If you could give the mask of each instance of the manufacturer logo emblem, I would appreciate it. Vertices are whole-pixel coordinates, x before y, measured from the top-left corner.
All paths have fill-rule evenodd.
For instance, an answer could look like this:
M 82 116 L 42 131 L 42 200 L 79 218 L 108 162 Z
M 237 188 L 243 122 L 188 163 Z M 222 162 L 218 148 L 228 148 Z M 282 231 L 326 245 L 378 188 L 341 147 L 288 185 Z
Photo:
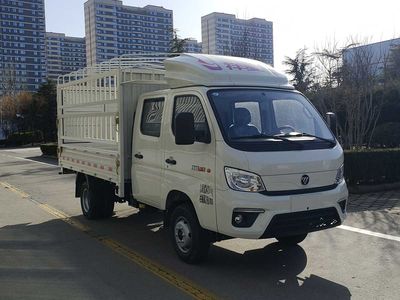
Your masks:
M 303 185 L 307 185 L 309 182 L 309 176 L 307 175 L 303 175 L 301 178 L 301 184 Z

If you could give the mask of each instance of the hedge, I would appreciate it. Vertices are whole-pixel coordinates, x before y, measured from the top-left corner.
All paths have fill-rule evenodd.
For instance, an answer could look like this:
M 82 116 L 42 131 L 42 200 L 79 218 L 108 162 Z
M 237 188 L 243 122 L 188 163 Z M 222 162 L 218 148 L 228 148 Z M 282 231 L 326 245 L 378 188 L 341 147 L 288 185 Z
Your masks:
M 39 142 L 43 141 L 43 135 L 41 131 L 26 131 L 28 132 L 24 132 L 14 133 L 10 134 L 5 142 L 5 146 L 20 146 Z
M 382 147 L 398 147 L 400 144 L 400 122 L 389 122 L 380 125 L 376 127 L 372 140 L 372 144 L 375 145 Z
M 44 144 L 40 145 L 40 149 L 41 149 L 43 155 L 45 155 L 57 157 L 57 150 L 58 146 L 57 143 L 47 143 L 49 144 Z
M 363 185 L 378 184 L 391 183 L 400 181 L 400 148 L 394 149 L 375 149 L 353 150 L 345 151 L 344 157 L 345 165 L 345 174 L 346 182 L 350 185 Z

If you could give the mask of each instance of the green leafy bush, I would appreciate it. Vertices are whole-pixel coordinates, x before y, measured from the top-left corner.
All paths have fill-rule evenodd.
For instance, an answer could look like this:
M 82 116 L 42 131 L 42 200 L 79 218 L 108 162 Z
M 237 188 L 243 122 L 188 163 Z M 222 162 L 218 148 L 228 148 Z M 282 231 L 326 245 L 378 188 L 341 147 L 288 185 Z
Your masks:
M 346 180 L 349 185 L 366 184 L 376 184 L 391 183 L 400 181 L 400 148 L 394 149 L 373 149 L 353 150 L 345 151 L 344 159 L 345 163 L 345 176 Z
M 43 141 L 43 135 L 41 131 L 27 131 L 25 132 L 13 133 L 9 135 L 5 143 L 5 146 L 18 146 L 36 143 Z
M 40 149 L 41 149 L 43 155 L 54 156 L 56 157 L 57 155 L 57 151 L 58 145 L 55 143 L 47 143 L 49 144 L 44 144 L 40 145 Z

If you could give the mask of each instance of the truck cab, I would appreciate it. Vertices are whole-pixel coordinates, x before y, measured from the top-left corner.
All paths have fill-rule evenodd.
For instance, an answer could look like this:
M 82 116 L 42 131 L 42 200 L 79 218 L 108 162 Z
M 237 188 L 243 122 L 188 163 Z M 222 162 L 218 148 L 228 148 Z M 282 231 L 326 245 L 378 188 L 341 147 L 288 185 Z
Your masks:
M 345 210 L 348 193 L 343 177 L 343 150 L 323 119 L 314 107 L 305 97 L 290 86 L 285 76 L 262 63 L 246 59 L 193 54 L 166 60 L 166 78 L 173 88 L 141 95 L 138 104 L 133 135 L 132 191 L 135 198 L 165 211 L 175 239 L 178 253 L 185 258 L 185 250 L 189 251 L 192 241 L 188 236 L 194 227 L 188 220 L 171 219 L 171 213 L 177 206 L 188 205 L 188 209 L 197 219 L 202 230 L 224 236 L 255 239 L 276 237 L 283 242 L 299 242 L 307 233 L 340 225 L 345 217 Z

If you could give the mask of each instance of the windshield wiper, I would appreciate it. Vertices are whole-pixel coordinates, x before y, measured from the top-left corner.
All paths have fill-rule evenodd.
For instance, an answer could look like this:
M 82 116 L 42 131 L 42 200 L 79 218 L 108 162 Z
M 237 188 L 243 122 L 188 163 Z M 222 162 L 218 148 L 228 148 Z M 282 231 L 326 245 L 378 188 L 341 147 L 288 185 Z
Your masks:
M 333 146 L 336 145 L 336 141 L 328 139 L 314 135 L 307 133 L 293 132 L 288 134 L 282 135 L 278 135 L 281 137 L 312 137 L 319 140 L 327 142 Z
M 287 136 L 267 135 L 265 134 L 259 134 L 257 135 L 242 136 L 238 137 L 231 137 L 232 140 L 247 139 L 263 138 L 270 139 L 276 139 L 289 142 L 295 142 L 290 140 L 289 139 L 288 141 Z

